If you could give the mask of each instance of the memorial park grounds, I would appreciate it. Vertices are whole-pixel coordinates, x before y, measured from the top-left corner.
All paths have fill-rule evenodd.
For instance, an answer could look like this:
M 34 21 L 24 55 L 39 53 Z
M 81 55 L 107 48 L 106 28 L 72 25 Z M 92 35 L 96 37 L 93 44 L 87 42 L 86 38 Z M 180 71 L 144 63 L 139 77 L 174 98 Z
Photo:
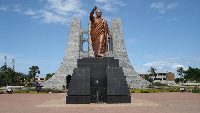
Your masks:
M 101 112 L 108 113 L 146 113 L 144 112 L 153 113 L 199 113 L 200 109 L 200 93 L 192 93 L 196 87 L 192 86 L 184 86 L 181 84 L 174 86 L 165 86 L 167 87 L 161 86 L 157 86 L 152 89 L 141 89 L 143 90 L 135 89 L 131 89 L 131 103 L 127 104 L 105 104 L 107 103 L 99 104 L 92 103 L 90 104 L 67 104 L 65 99 L 66 95 L 66 91 L 45 90 L 41 90 L 42 92 L 38 94 L 34 91 L 34 87 L 29 91 L 26 90 L 26 88 L 18 89 L 14 89 L 13 94 L 0 94 L 0 113 L 35 113 L 39 112 L 50 113 L 59 113 L 63 112 L 72 113 L 103 113 Z M 181 88 L 185 87 L 185 91 L 180 91 L 180 87 Z M 1 87 L 1 91 L 3 91 L 2 89 Z

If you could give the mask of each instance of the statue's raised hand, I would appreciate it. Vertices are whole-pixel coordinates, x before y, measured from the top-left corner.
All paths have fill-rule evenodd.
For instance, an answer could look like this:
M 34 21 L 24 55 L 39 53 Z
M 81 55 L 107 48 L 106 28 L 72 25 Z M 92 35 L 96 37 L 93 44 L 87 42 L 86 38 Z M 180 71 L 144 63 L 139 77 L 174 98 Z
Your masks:
M 94 12 L 97 8 L 96 5 L 93 9 Z

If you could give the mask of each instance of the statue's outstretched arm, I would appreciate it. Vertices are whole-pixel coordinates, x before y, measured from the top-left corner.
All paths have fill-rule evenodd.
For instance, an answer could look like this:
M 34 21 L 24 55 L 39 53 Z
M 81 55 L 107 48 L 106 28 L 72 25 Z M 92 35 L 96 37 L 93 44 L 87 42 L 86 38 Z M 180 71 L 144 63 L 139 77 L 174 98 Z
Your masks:
M 98 8 L 95 6 L 91 12 L 90 15 L 90 21 L 93 21 L 94 19 L 94 15 L 93 17 L 94 11 Z

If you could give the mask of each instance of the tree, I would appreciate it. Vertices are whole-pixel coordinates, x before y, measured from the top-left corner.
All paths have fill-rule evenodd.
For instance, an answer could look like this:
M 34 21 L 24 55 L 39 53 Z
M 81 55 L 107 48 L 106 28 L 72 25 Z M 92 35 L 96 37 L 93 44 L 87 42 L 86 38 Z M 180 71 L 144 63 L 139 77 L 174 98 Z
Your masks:
M 175 83 L 184 82 L 185 84 L 186 81 L 182 78 L 176 78 L 175 81 Z
M 150 70 L 147 71 L 150 72 L 150 76 L 152 74 L 155 78 L 153 79 L 156 79 L 156 70 L 158 70 L 154 68 L 156 67 L 151 67 Z
M 177 70 L 176 70 L 178 75 L 182 78 L 184 77 L 183 74 L 184 72 L 183 67 L 178 67 Z
M 18 85 L 19 83 L 23 83 L 25 78 L 25 74 L 19 72 L 15 72 L 14 70 L 9 67 L 5 66 L 2 66 L 0 69 L 0 86 L 14 85 Z
M 145 78 L 144 79 L 152 83 L 153 81 L 153 79 L 147 74 L 145 74 Z
M 194 81 L 199 82 L 200 82 L 200 69 L 196 68 L 193 68 L 189 66 L 189 69 L 186 71 L 184 71 L 185 76 L 184 77 L 185 79 Z
M 11 82 L 12 84 L 15 79 L 14 75 L 15 77 L 15 71 L 11 69 L 11 68 L 4 65 L 4 67 L 3 65 L 0 69 L 0 77 L 1 85 L 4 86 L 11 85 Z
M 35 82 L 35 77 L 37 73 L 40 74 L 40 71 L 38 66 L 33 66 L 28 68 L 30 69 L 29 74 L 31 77 L 32 77 L 34 82 Z
M 51 78 L 55 73 L 49 74 L 51 73 L 47 74 L 46 75 L 45 80 L 47 80 Z

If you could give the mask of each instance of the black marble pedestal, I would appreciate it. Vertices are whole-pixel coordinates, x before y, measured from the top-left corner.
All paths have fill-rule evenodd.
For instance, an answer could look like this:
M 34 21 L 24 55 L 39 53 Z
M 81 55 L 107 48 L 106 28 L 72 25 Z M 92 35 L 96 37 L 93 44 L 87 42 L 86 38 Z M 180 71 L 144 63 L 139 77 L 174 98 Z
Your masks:
M 103 58 L 88 58 L 78 59 L 77 64 L 77 68 L 74 69 L 71 80 L 69 86 L 66 98 L 66 103 L 69 104 L 80 104 L 99 103 L 105 102 L 108 103 L 131 103 L 130 91 L 129 91 L 128 87 L 123 71 L 121 67 L 119 67 L 119 60 L 112 57 L 107 57 Z

